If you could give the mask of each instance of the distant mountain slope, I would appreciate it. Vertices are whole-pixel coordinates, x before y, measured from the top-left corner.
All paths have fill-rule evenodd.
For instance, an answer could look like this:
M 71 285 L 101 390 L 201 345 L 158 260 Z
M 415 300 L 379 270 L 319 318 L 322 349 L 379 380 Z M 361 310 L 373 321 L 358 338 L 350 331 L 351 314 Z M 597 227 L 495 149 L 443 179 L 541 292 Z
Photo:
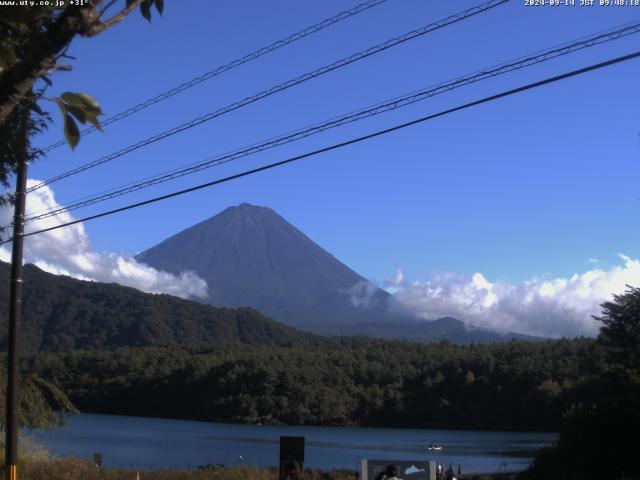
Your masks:
M 232 309 L 214 307 L 166 295 L 147 294 L 131 288 L 118 285 L 83 281 L 47 273 L 32 265 L 24 267 L 23 318 L 21 329 L 21 344 L 26 351 L 61 351 L 74 348 L 111 349 L 123 346 L 140 346 L 168 344 L 209 345 L 225 342 L 276 345 L 304 345 L 325 341 L 323 339 L 281 324 L 250 308 Z M 0 343 L 4 348 L 6 341 L 9 281 L 9 264 L 0 261 Z
M 211 218 L 180 232 L 137 256 L 138 260 L 158 269 L 174 273 L 190 270 L 195 272 L 207 282 L 209 290 L 208 302 L 214 305 L 231 307 L 250 306 L 287 324 L 321 333 L 332 333 L 357 323 L 384 320 L 390 294 L 372 284 L 336 259 L 271 209 L 245 204 L 227 209 Z
M 512 332 L 501 332 L 466 324 L 460 320 L 450 317 L 444 317 L 432 321 L 416 320 L 397 320 L 393 322 L 376 323 L 376 322 L 358 324 L 352 327 L 350 331 L 340 332 L 344 335 L 353 335 L 421 342 L 435 342 L 445 340 L 458 344 L 503 342 L 513 340 L 542 341 L 548 339 Z

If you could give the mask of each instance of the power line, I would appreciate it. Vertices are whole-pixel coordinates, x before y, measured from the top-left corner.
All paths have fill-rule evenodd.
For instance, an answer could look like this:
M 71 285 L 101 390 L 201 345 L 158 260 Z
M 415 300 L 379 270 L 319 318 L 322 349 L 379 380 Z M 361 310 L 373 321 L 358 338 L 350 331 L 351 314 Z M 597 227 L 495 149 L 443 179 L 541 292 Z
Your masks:
M 111 215 L 189 193 L 275 168 L 307 158 L 355 144 L 440 117 L 499 99 L 582 74 L 640 57 L 640 50 L 636 52 L 576 70 L 535 82 L 455 107 L 416 119 L 362 136 L 286 159 L 192 187 L 131 204 L 55 226 L 42 229 L 24 234 L 25 237 L 59 229 L 79 223 Z M 11 242 L 12 238 L 0 243 L 1 245 Z
M 232 69 L 249 62 L 320 31 L 332 25 L 370 9 L 383 3 L 388 0 L 369 0 L 350 9 L 341 12 L 316 24 L 248 54 L 216 68 L 142 102 L 119 113 L 107 118 L 100 123 L 102 127 L 115 123 L 153 105 L 169 98 Z M 42 153 L 47 153 L 65 144 L 66 140 L 62 139 L 44 148 Z M 97 130 L 94 126 L 89 126 L 80 132 L 81 137 Z
M 510 0 L 491 0 L 459 13 L 387 41 L 300 76 L 222 108 L 199 117 L 168 130 L 76 168 L 53 177 L 29 188 L 27 192 L 31 192 L 50 184 L 110 161 L 143 147 L 196 126 L 220 116 L 297 85 L 348 65 L 434 31 L 484 12 L 508 2 Z
M 366 118 L 403 107 L 470 84 L 540 63 L 636 33 L 640 33 L 640 21 L 622 26 L 569 42 L 491 67 L 400 97 L 305 128 L 221 155 L 214 156 L 199 162 L 163 173 L 107 191 L 77 200 L 69 205 L 52 208 L 33 213 L 26 221 L 38 220 L 99 203 L 210 168 L 308 137 L 315 134 Z

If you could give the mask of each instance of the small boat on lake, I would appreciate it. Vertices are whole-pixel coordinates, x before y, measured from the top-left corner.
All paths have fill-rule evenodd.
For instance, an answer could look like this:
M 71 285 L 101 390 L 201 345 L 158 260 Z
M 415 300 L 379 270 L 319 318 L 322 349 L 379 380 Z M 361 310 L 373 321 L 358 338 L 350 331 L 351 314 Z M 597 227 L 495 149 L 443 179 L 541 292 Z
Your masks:
M 443 447 L 440 445 L 436 443 L 432 443 L 428 446 L 428 450 L 435 451 L 441 451 Z

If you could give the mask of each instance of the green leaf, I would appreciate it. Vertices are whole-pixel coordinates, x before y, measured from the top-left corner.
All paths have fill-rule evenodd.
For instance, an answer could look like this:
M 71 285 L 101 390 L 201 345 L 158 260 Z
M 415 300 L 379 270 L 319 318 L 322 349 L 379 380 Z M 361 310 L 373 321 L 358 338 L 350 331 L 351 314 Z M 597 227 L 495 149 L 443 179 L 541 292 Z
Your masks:
M 60 98 L 55 100 L 59 107 L 63 112 L 63 114 L 71 114 L 83 125 L 87 122 L 91 123 L 98 130 L 103 131 L 97 116 L 103 114 L 97 101 L 92 97 L 86 94 L 73 92 L 64 92 Z
M 70 114 L 64 114 L 64 129 L 65 137 L 68 143 L 73 150 L 79 142 L 80 137 L 80 133 L 77 125 L 73 119 Z
M 164 6 L 164 0 L 155 0 L 155 5 L 156 9 L 161 16 L 163 14 Z
M 90 112 L 85 112 L 87 116 L 86 115 L 87 121 L 88 121 L 97 129 L 101 131 L 103 131 L 101 126 L 95 114 L 91 114 Z
M 74 92 L 64 92 L 61 97 L 67 104 L 75 106 L 81 108 L 86 111 L 93 111 L 97 114 L 102 114 L 99 104 L 96 99 L 86 94 Z
M 140 9 L 141 13 L 146 20 L 147 18 L 147 21 L 151 22 L 151 9 L 150 11 L 151 5 L 151 1 L 149 0 L 145 0 L 140 4 Z
M 84 125 L 86 123 L 87 119 L 87 115 L 85 111 L 80 107 L 79 107 L 72 105 L 67 105 L 66 107 L 69 113 L 73 115 L 80 123 Z

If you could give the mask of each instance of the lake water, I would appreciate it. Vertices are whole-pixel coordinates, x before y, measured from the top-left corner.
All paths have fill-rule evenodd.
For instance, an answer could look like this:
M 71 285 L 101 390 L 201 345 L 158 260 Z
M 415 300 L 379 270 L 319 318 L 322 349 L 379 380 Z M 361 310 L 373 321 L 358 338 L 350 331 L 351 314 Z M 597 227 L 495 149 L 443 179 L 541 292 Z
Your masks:
M 435 460 L 443 464 L 461 464 L 463 472 L 494 472 L 499 470 L 516 471 L 527 467 L 535 451 L 553 442 L 557 435 L 552 433 L 529 433 L 373 428 L 270 426 L 243 425 L 123 416 L 81 414 L 69 418 L 65 427 L 46 431 L 32 431 L 29 435 L 55 456 L 71 456 L 92 459 L 95 451 L 103 453 L 103 466 L 149 469 L 168 467 L 179 469 L 191 469 L 199 465 L 221 463 L 228 465 L 242 463 L 264 467 L 277 466 L 279 455 L 279 437 L 283 435 L 304 436 L 306 440 L 305 467 L 322 469 L 341 468 L 359 470 L 360 459 Z M 444 447 L 441 452 L 428 452 L 427 445 L 435 441 Z

